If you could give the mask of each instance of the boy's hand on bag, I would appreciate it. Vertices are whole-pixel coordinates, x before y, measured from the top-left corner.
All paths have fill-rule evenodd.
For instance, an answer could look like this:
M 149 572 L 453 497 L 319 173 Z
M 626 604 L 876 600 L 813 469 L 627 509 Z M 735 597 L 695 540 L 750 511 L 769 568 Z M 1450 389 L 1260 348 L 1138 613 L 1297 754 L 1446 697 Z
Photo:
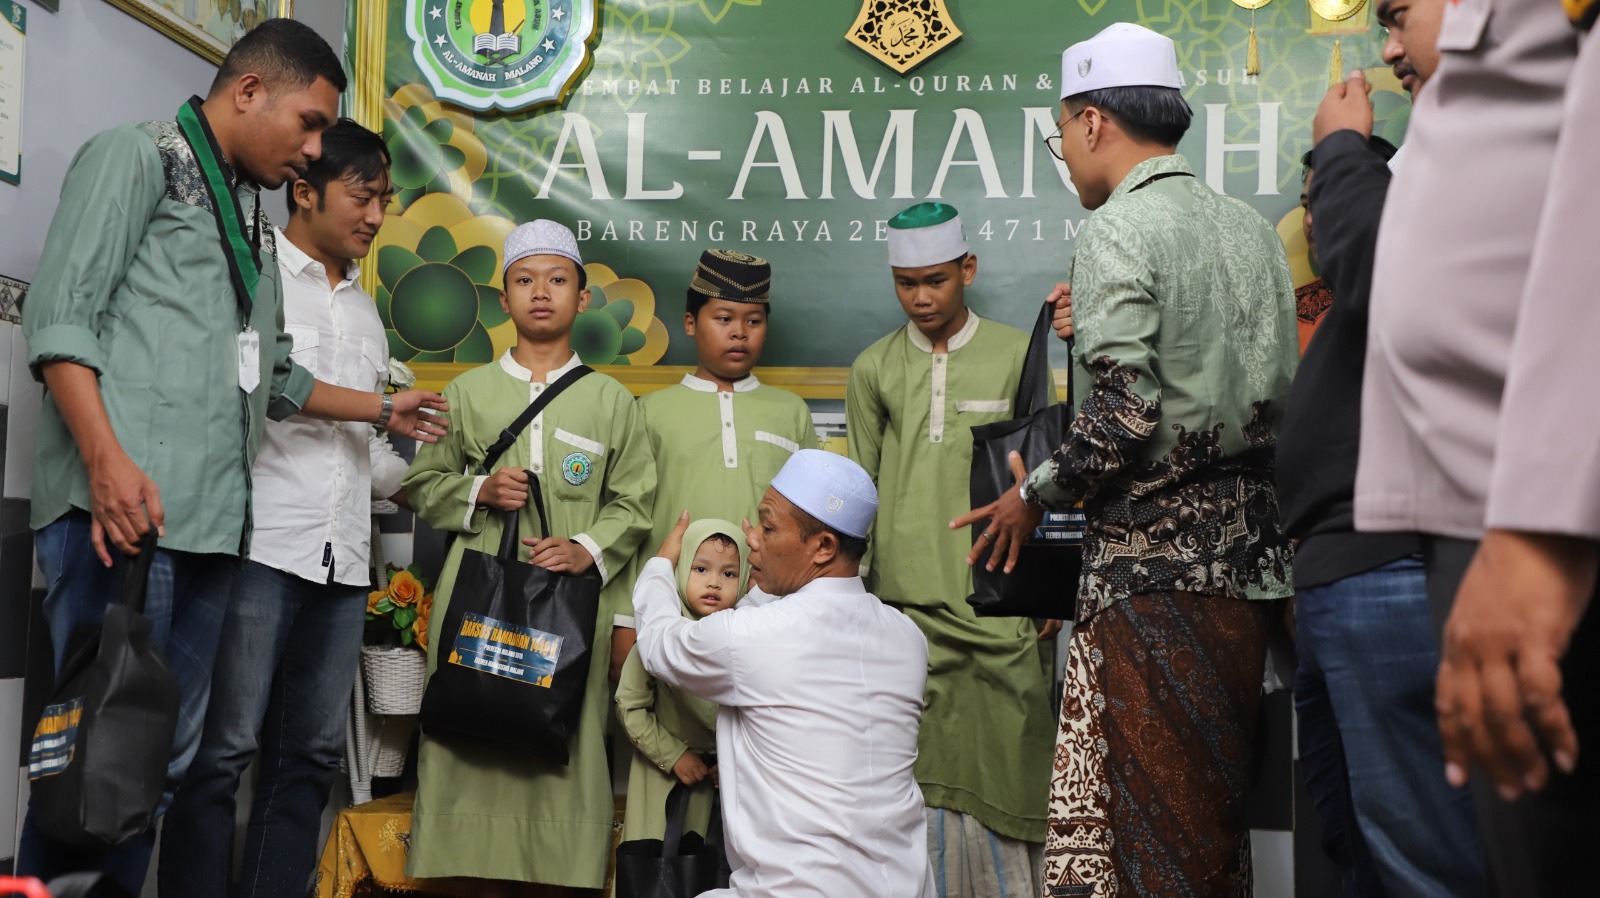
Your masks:
M 531 563 L 552 572 L 578 575 L 586 572 L 594 565 L 594 559 L 583 546 L 569 539 L 557 537 L 537 538 L 522 538 L 522 543 L 531 547 Z
M 1053 327 L 1058 337 L 1064 341 L 1070 339 L 1074 334 L 1072 315 L 1072 306 L 1071 285 L 1067 283 L 1058 283 L 1044 302 L 1055 305 L 1055 310 L 1052 320 Z
M 478 505 L 488 505 L 498 509 L 514 511 L 522 509 L 527 503 L 529 490 L 527 472 L 518 468 L 502 468 L 490 476 L 480 487 L 477 499 Z
M 686 750 L 674 764 L 673 772 L 680 782 L 687 786 L 693 786 L 703 781 L 709 773 L 709 769 L 700 756 L 691 750 Z

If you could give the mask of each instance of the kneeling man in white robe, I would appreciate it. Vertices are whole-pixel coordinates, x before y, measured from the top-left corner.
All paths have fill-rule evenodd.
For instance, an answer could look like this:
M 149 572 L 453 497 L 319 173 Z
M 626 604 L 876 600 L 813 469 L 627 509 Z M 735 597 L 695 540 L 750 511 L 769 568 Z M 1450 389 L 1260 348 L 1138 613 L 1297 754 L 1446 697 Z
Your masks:
M 759 523 L 748 532 L 751 574 L 760 591 L 775 598 L 697 620 L 682 617 L 674 572 L 687 515 L 641 573 L 634 595 L 639 654 L 650 675 L 718 704 L 717 751 L 731 880 L 729 889 L 705 893 L 712 898 L 842 898 L 848 896 L 931 898 L 935 894 L 927 852 L 925 804 L 913 774 L 928 662 L 926 640 L 913 622 L 866 591 L 858 572 L 878 503 L 876 490 L 864 469 L 840 455 L 801 449 L 784 465 L 759 505 Z

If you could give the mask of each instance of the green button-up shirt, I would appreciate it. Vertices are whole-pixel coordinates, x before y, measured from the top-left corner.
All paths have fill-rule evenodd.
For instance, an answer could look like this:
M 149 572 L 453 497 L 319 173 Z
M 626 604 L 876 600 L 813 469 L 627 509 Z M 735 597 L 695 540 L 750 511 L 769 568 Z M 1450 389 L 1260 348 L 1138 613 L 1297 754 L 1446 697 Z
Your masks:
M 1082 228 L 1073 262 L 1072 285 L 1076 343 L 1074 387 L 1078 413 L 1062 449 L 1030 476 L 1023 495 L 1056 507 L 1083 499 L 1087 525 L 1078 607 L 1080 622 L 1129 594 L 1181 591 L 1238 599 L 1268 599 L 1290 595 L 1290 549 L 1279 524 L 1273 472 L 1274 446 L 1298 357 L 1295 301 L 1284 249 L 1272 226 L 1245 203 L 1215 193 L 1196 177 L 1182 155 L 1149 159 L 1135 167 Z
M 40 380 L 43 362 L 69 361 L 95 370 L 109 419 L 123 449 L 157 484 L 165 514 L 164 549 L 233 555 L 246 552 L 250 529 L 251 469 L 267 414 L 278 420 L 297 412 L 310 395 L 314 379 L 289 359 L 290 341 L 282 330 L 282 292 L 272 243 L 255 184 L 237 183 L 236 194 L 253 231 L 261 235 L 260 277 L 248 322 L 260 335 L 261 383 L 249 395 L 240 390 L 237 336 L 244 325 L 201 171 L 174 122 L 152 122 L 115 128 L 95 136 L 80 150 L 69 169 L 22 318 L 32 372 Z M 73 509 L 91 509 L 85 464 L 59 410 L 47 390 L 41 413 L 33 484 L 31 526 L 41 528 Z

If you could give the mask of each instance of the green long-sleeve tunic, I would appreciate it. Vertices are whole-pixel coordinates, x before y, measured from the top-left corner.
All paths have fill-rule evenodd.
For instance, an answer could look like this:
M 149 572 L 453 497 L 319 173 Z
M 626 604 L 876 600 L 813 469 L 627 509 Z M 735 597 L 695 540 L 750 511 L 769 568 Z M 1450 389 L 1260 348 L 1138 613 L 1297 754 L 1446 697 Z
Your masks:
M 757 507 L 773 477 L 796 450 L 819 445 L 806 402 L 791 392 L 761 384 L 753 374 L 736 384 L 733 391 L 718 391 L 715 384 L 690 374 L 677 385 L 640 397 L 641 414 L 657 467 L 658 483 L 650 537 L 640 549 L 647 556 L 654 553 L 687 508 L 693 518 L 720 518 L 736 524 L 745 519 L 755 522 Z
M 635 648 L 626 659 L 616 691 L 616 703 L 621 721 L 633 746 L 622 840 L 662 839 L 666 828 L 665 802 L 678 781 L 672 769 L 686 750 L 704 755 L 715 751 L 717 705 L 655 680 L 645 670 Z M 709 780 L 694 788 L 684 831 L 704 834 L 715 793 Z
M 949 340 L 948 353 L 935 353 L 930 342 L 911 324 L 874 343 L 852 364 L 847 389 L 848 453 L 874 477 L 881 501 L 873 532 L 868 589 L 912 618 L 928 639 L 930 665 L 916 771 L 927 805 L 970 814 L 989 830 L 1015 839 L 1044 841 L 1055 723 L 1051 702 L 1049 660 L 1030 621 L 1017 618 L 975 618 L 967 602 L 972 580 L 964 559 L 971 546 L 967 530 L 949 531 L 948 522 L 968 510 L 973 426 L 1009 419 L 1029 335 L 970 313 L 967 324 Z
M 605 721 L 609 706 L 608 647 L 613 614 L 631 606 L 622 571 L 648 530 L 656 474 L 630 393 L 612 378 L 595 373 L 572 385 L 533 421 L 496 466 L 528 468 L 540 475 L 552 534 L 571 537 L 595 556 L 595 568 L 605 581 L 580 724 L 571 744 L 569 764 L 564 767 L 484 745 L 447 743 L 423 737 L 408 873 L 420 877 L 469 876 L 599 889 L 604 883 L 614 811 L 605 751 Z M 578 363 L 578 356 L 539 384 L 509 356 L 461 375 L 445 389 L 452 424 L 448 436 L 421 448 L 403 484 L 420 517 L 435 528 L 459 534 L 437 583 L 429 633 L 429 673 L 444 646 L 440 631 L 463 550 L 496 551 L 501 534 L 500 518 L 474 502 L 480 480 L 474 473 L 486 449 L 544 386 Z M 540 535 L 538 516 L 530 504 L 519 516 L 520 531 L 527 536 Z

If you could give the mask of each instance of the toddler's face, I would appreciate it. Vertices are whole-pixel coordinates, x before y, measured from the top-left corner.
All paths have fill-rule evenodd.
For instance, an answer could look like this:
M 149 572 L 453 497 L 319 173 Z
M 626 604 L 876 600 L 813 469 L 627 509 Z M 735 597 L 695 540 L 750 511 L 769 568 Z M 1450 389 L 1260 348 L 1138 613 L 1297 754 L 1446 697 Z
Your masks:
M 734 545 L 715 539 L 708 539 L 695 551 L 687 581 L 687 599 L 692 612 L 703 616 L 733 607 L 739 597 L 739 581 L 740 565 L 737 549 Z

